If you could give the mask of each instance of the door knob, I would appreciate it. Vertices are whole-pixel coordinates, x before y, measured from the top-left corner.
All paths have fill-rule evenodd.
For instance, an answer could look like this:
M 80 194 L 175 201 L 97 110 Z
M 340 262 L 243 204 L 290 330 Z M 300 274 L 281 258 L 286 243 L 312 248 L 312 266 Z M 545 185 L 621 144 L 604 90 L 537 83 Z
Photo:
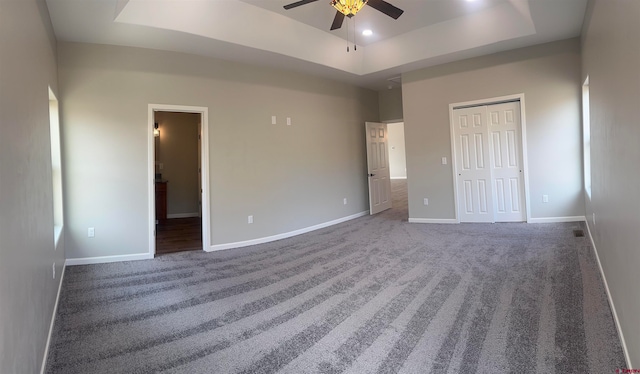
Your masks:
M 375 176 L 375 174 L 368 174 L 369 177 L 371 177 Z

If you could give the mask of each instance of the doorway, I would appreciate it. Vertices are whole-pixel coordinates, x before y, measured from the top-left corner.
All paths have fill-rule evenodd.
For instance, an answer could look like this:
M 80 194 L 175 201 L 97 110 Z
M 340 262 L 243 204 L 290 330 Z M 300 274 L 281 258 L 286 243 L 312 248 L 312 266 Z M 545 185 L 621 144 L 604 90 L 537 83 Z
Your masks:
M 208 172 L 207 168 L 208 152 L 207 132 L 208 126 L 207 108 L 163 105 L 153 105 L 149 106 L 149 119 L 151 131 L 149 172 L 150 178 L 150 254 L 161 254 L 191 250 L 206 250 L 209 246 Z
M 526 154 L 525 145 L 523 98 L 501 98 L 488 101 L 451 105 L 451 125 L 456 210 L 457 222 L 524 222 L 529 216 L 525 161 Z
M 408 204 L 406 164 L 404 129 L 404 123 L 383 123 L 365 122 L 365 134 L 366 140 L 369 195 L 370 215 L 386 211 L 385 216 L 391 219 L 408 220 Z
M 388 141 L 389 161 L 390 179 L 394 180 L 403 179 L 407 179 L 406 160 L 406 153 L 404 129 L 404 122 L 387 123 Z
M 392 209 L 402 211 L 402 220 L 408 220 L 408 196 L 405 141 L 404 122 L 393 122 L 387 124 L 388 142 L 389 166 L 391 185 Z

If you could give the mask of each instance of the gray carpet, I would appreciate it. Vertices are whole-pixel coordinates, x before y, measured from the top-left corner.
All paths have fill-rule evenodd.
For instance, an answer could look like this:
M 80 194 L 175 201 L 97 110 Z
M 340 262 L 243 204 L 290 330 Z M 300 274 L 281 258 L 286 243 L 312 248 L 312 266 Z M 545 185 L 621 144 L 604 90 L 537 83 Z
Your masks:
M 47 365 L 48 373 L 467 373 L 612 373 L 625 366 L 622 351 L 592 249 L 587 239 L 574 237 L 572 230 L 581 228 L 581 224 L 492 224 L 431 225 L 407 223 L 406 183 L 394 181 L 394 209 L 288 239 L 247 248 L 210 253 L 186 252 L 162 256 L 155 260 L 71 267 L 66 272 Z

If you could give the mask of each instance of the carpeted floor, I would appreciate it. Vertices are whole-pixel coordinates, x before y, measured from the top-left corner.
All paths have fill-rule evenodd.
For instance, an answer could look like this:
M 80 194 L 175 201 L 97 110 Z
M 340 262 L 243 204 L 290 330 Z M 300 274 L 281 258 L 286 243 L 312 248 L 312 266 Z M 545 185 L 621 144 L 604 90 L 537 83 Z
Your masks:
M 436 225 L 407 223 L 405 181 L 394 181 L 394 208 L 375 216 L 368 216 L 292 238 L 253 247 L 212 253 L 182 252 L 147 261 L 68 267 L 66 272 L 46 371 L 50 373 L 355 373 L 610 373 L 624 366 L 623 354 L 589 240 L 572 236 L 582 224 L 482 224 Z

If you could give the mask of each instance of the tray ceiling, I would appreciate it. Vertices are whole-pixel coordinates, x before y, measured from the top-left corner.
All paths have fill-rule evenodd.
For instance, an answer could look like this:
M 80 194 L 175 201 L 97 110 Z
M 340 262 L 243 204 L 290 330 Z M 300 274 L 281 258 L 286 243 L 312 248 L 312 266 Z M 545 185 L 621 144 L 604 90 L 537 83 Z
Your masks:
M 500 51 L 579 36 L 587 0 L 390 0 L 392 4 L 406 11 L 397 21 L 367 6 L 339 30 L 328 31 L 335 12 L 327 0 L 322 0 L 287 11 L 282 8 L 290 0 L 82 0 L 47 0 L 57 40 L 131 46 L 183 52 L 255 64 L 285 68 L 341 80 L 373 89 L 383 89 L 389 85 L 388 79 L 410 70 Z M 361 34 L 364 29 L 372 29 L 373 35 L 367 38 Z M 354 31 L 358 47 L 357 51 L 353 50 Z M 351 48 L 347 53 L 347 27 Z

